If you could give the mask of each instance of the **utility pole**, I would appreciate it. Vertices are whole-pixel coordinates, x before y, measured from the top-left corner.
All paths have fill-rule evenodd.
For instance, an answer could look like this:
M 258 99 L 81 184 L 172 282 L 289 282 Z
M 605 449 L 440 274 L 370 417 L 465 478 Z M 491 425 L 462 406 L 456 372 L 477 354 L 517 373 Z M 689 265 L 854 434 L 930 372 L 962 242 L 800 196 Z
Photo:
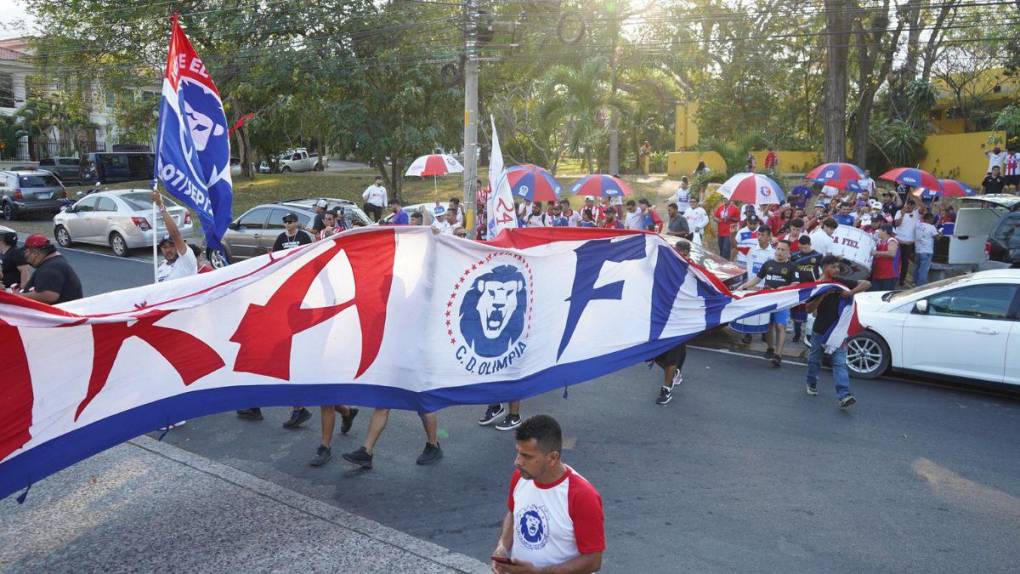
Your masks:
M 611 95 L 615 96 L 618 82 L 617 69 L 617 53 L 619 34 L 619 3 L 612 1 L 609 5 L 611 10 L 610 19 L 610 34 L 611 42 L 609 63 L 610 67 Z M 609 129 L 609 151 L 608 166 L 610 174 L 616 175 L 620 173 L 619 158 L 619 112 L 614 108 L 610 108 L 609 115 L 610 122 Z
M 474 228 L 476 197 L 476 182 L 478 170 L 477 136 L 478 118 L 478 86 L 479 66 L 477 48 L 478 0 L 465 0 L 465 56 L 464 79 L 465 83 L 464 134 L 464 193 L 465 225 L 470 237 Z

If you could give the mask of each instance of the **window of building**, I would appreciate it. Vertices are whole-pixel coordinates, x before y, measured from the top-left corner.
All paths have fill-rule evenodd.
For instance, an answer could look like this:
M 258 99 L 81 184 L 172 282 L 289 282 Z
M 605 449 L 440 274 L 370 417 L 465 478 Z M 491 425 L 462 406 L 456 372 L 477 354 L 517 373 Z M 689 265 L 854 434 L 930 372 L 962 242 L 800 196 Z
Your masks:
M 9 73 L 0 73 L 0 108 L 16 108 L 14 90 L 14 84 L 13 75 Z

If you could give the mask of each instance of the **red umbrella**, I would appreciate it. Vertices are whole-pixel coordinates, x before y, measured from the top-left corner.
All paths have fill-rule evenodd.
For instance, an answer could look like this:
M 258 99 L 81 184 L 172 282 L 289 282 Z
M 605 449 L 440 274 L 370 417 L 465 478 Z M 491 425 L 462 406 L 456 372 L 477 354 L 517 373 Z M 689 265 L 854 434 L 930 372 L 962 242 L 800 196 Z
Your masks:
M 432 176 L 434 179 L 434 194 L 438 196 L 436 177 L 453 173 L 462 173 L 464 170 L 463 166 L 452 156 L 445 154 L 431 154 L 417 158 L 408 168 L 405 175 L 423 177 Z
M 935 176 L 925 171 L 915 168 L 896 168 L 882 174 L 880 178 L 888 181 L 892 181 L 912 187 L 922 187 L 933 191 L 940 192 L 942 188 L 941 184 Z
M 632 191 L 629 187 L 623 180 L 613 176 L 604 174 L 591 174 L 575 182 L 570 191 L 577 195 L 590 195 L 600 197 L 615 197 L 631 195 Z

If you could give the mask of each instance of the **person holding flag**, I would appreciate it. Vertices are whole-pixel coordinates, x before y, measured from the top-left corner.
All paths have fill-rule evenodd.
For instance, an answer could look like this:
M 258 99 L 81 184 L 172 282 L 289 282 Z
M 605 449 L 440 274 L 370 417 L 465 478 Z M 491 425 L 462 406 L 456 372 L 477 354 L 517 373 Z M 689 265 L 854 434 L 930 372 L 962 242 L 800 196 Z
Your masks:
M 176 14 L 172 18 L 172 32 L 163 82 L 157 135 L 154 192 L 158 181 L 162 182 L 167 192 L 197 214 L 204 229 L 208 248 L 223 254 L 221 240 L 232 218 L 232 185 L 230 169 L 230 146 L 227 122 L 220 94 L 209 72 L 185 35 Z M 153 220 L 157 219 L 157 203 L 153 202 Z

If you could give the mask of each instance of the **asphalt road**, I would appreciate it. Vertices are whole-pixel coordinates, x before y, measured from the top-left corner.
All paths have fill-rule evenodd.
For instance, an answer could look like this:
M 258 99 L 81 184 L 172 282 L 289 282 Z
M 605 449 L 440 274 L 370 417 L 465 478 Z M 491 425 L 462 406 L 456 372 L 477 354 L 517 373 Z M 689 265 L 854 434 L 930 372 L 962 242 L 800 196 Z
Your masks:
M 837 409 L 830 379 L 825 379 L 816 398 L 803 393 L 803 368 L 791 363 L 776 371 L 760 359 L 691 349 L 685 370 L 687 379 L 666 408 L 653 404 L 662 372 L 639 365 L 562 392 L 549 393 L 525 403 L 523 414 L 548 413 L 558 418 L 567 437 L 564 458 L 600 489 L 605 506 L 608 547 L 603 572 L 1014 572 L 1020 536 L 1020 463 L 1015 444 L 1020 421 L 1020 401 L 978 393 L 886 379 L 852 382 L 860 403 L 847 413 Z M 320 469 L 308 466 L 319 440 L 318 414 L 298 431 L 280 428 L 288 408 L 266 409 L 266 421 L 247 423 L 228 412 L 192 421 L 165 436 L 164 441 L 484 561 L 492 549 L 504 511 L 513 455 L 512 434 L 476 426 L 481 407 L 456 407 L 440 412 L 440 438 L 446 457 L 436 466 L 422 467 L 413 464 L 425 441 L 416 415 L 395 411 L 376 451 L 374 470 L 356 470 L 338 456 L 361 445 L 370 413 L 362 411 L 350 435 L 334 438 L 334 461 Z M 149 282 L 150 265 L 67 249 L 66 253 L 90 294 Z

